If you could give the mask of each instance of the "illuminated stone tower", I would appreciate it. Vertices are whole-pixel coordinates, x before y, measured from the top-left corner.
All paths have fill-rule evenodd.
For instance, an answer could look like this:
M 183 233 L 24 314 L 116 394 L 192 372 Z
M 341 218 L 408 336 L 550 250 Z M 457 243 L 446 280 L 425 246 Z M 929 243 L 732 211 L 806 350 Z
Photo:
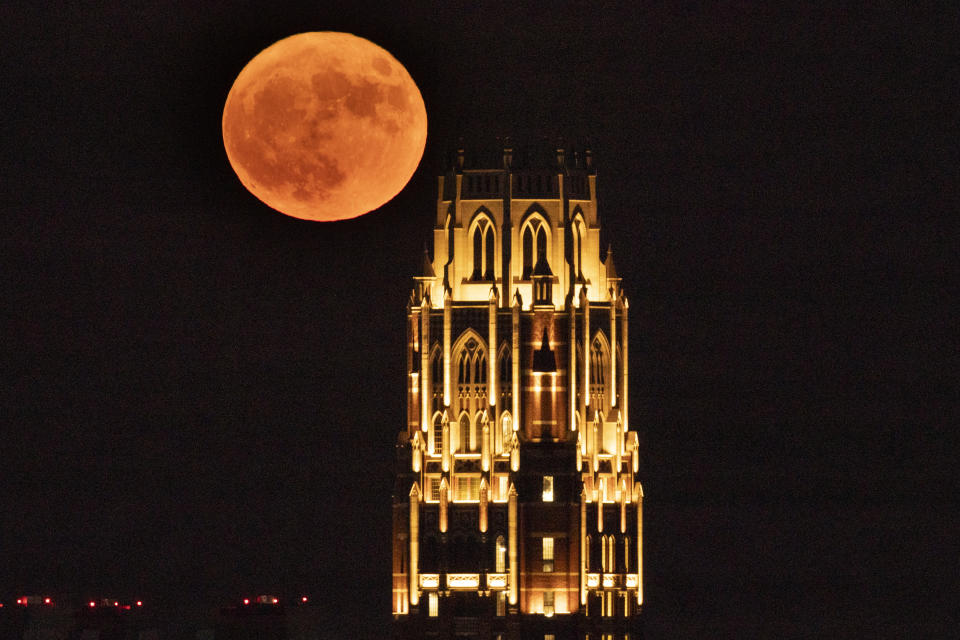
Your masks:
M 595 171 L 590 150 L 579 153 L 557 148 L 541 158 L 505 148 L 494 157 L 472 159 L 459 150 L 452 169 L 440 177 L 432 258 L 425 254 L 407 309 L 407 423 L 397 438 L 398 464 L 393 506 L 393 611 L 397 638 L 559 639 L 634 640 L 640 638 L 643 595 L 642 504 L 637 433 L 628 429 L 628 303 L 609 248 L 601 254 Z

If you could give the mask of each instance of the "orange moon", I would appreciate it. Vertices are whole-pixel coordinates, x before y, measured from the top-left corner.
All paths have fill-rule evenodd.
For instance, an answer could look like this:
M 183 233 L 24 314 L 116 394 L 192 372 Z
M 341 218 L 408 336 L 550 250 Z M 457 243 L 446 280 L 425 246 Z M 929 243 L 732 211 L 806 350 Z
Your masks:
M 291 36 L 275 43 L 253 58 L 238 75 L 227 97 L 222 118 L 223 141 L 230 164 L 245 187 L 267 205 L 289 216 L 309 220 L 328 221 L 352 218 L 374 210 L 392 199 L 407 183 L 422 159 L 427 133 L 427 118 L 423 97 L 405 68 L 389 52 L 365 39 L 347 33 L 311 32 Z

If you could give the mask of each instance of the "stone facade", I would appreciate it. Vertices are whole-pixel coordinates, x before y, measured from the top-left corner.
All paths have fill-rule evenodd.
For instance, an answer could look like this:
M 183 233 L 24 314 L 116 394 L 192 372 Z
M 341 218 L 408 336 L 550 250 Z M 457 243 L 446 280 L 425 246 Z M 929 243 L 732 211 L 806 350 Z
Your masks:
M 557 149 L 538 157 L 507 148 L 490 157 L 471 158 L 459 150 L 452 168 L 440 178 L 431 258 L 425 251 L 421 274 L 415 277 L 407 313 L 407 423 L 398 435 L 393 517 L 393 592 L 394 634 L 396 638 L 560 639 L 635 640 L 642 637 L 643 580 L 642 511 L 638 439 L 628 423 L 628 303 L 609 248 L 602 255 L 592 152 Z

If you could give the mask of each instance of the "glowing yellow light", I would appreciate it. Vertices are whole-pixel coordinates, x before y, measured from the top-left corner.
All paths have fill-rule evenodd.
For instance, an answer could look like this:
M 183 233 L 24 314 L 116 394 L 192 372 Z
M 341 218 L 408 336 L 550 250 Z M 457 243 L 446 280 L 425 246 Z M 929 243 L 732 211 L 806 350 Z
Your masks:
M 491 589 L 503 589 L 507 588 L 507 573 L 487 573 L 487 587 Z
M 421 588 L 435 589 L 439 587 L 439 574 L 421 574 L 419 578 L 419 584 Z
M 447 573 L 447 587 L 451 589 L 474 589 L 479 587 L 479 574 L 473 573 Z

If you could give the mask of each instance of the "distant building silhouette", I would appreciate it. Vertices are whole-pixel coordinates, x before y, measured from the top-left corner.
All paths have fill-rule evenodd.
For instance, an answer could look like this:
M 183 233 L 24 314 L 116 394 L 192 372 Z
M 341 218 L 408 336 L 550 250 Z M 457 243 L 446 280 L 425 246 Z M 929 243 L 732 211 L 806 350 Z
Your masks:
M 643 581 L 642 506 L 637 433 L 628 429 L 628 305 L 609 250 L 602 255 L 592 152 L 551 147 L 546 157 L 523 154 L 507 146 L 492 157 L 476 159 L 459 150 L 451 169 L 440 177 L 432 258 L 426 252 L 407 307 L 407 422 L 399 434 L 393 506 L 393 629 L 396 638 L 637 640 L 642 634 Z

